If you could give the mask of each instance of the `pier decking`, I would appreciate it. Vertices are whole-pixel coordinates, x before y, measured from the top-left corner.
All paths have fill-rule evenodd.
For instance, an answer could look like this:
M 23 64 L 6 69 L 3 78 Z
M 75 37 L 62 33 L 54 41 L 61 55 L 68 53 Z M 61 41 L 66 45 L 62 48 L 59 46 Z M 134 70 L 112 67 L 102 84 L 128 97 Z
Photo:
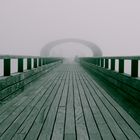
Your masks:
M 5 104 L 1 105 L 0 110 L 0 140 L 102 140 L 100 139 L 107 140 L 140 140 L 140 127 L 130 115 L 115 101 L 108 94 L 80 65 L 76 64 L 61 64 L 61 65 L 42 76 L 37 80 L 31 83 L 30 86 L 26 87 L 23 92 L 18 95 L 10 100 Z

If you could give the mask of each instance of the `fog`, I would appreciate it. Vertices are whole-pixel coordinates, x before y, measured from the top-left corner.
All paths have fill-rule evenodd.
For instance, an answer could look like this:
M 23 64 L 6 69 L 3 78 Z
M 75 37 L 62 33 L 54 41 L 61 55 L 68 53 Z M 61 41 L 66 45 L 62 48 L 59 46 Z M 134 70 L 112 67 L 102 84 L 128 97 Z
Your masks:
M 75 0 L 1 0 L 0 3 L 0 54 L 7 54 L 30 55 L 39 55 L 42 47 L 49 42 L 55 40 L 66 38 L 77 38 L 82 39 L 93 42 L 99 46 L 102 49 L 104 56 L 111 55 L 140 55 L 140 0 Z M 70 43 L 72 44 L 65 43 L 53 49 L 51 53 L 52 55 L 57 54 L 64 56 L 70 56 L 76 55 L 91 56 L 90 50 L 81 44 L 75 43 Z

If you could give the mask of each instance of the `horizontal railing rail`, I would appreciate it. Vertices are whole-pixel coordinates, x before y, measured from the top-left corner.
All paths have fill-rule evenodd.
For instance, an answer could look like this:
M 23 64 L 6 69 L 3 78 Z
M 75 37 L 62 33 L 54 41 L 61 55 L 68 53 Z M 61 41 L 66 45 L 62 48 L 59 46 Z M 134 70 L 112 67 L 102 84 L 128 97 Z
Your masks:
M 118 65 L 118 72 L 120 73 L 124 73 L 124 66 L 125 68 L 124 61 L 126 60 L 130 60 L 131 62 L 131 69 L 130 67 L 131 71 L 131 77 L 138 77 L 139 65 L 140 56 L 120 56 L 110 57 L 106 56 L 108 57 L 84 57 L 79 58 L 79 61 L 85 61 L 89 63 L 91 63 L 97 66 L 107 69 L 109 69 L 109 59 L 110 61 L 110 70 L 115 71 L 116 64 L 116 60 L 118 60 L 119 64 Z
M 100 57 L 80 57 L 83 58 L 96 58 L 94 59 L 99 58 L 113 59 L 119 59 L 132 60 L 132 59 L 135 60 L 140 60 L 140 56 L 104 56 Z
M 32 56 L 28 56 L 12 55 L 0 55 L 0 60 L 4 61 L 2 62 L 3 64 L 3 76 L 10 76 L 11 74 L 11 61 L 12 59 L 16 59 L 17 61 L 17 72 L 23 72 L 24 70 L 24 59 L 27 59 L 27 64 L 26 62 L 27 70 L 28 70 L 32 69 L 32 65 L 33 63 L 33 68 L 36 68 L 41 66 L 44 65 L 55 62 L 59 61 L 63 61 L 63 58 L 55 57 L 48 57 Z

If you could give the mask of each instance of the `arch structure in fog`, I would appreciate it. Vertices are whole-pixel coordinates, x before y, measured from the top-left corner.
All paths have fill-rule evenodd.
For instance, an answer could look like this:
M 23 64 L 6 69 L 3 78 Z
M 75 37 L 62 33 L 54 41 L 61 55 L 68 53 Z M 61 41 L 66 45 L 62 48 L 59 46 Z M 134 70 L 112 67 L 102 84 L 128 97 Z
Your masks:
M 92 42 L 81 39 L 77 39 L 70 38 L 66 39 L 63 39 L 57 40 L 50 42 L 44 46 L 41 50 L 41 51 L 40 55 L 44 57 L 46 57 L 50 56 L 50 54 L 51 50 L 55 47 L 58 47 L 56 46 L 62 44 L 67 43 L 79 43 L 89 48 L 92 52 L 94 57 L 97 57 L 102 56 L 102 52 L 100 48 L 95 44 Z

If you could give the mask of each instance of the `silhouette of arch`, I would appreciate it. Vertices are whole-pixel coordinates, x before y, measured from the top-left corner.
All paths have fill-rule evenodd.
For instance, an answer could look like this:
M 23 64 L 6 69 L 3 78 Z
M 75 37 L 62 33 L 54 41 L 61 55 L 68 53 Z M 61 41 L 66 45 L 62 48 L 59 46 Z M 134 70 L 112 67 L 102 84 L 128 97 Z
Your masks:
M 80 39 L 75 39 L 72 38 L 68 39 L 63 39 L 57 40 L 50 42 L 43 47 L 40 54 L 42 56 L 46 56 L 44 57 L 49 56 L 51 49 L 57 46 L 58 45 L 71 42 L 79 43 L 86 46 L 91 49 L 91 50 L 93 54 L 93 56 L 98 57 L 98 56 L 102 56 L 102 52 L 100 48 L 95 44 L 89 41 L 84 40 Z

